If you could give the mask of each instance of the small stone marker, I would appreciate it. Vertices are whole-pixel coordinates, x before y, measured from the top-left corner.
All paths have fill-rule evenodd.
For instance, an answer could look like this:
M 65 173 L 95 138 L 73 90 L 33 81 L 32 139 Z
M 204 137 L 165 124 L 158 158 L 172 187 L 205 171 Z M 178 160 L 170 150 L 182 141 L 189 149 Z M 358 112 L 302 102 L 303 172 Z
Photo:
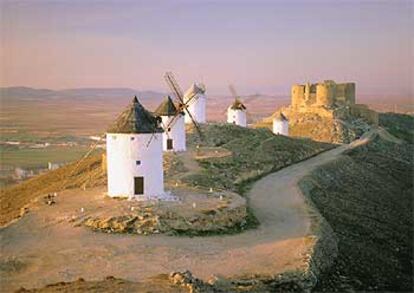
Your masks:
M 223 196 L 221 194 L 220 196 L 220 200 L 223 200 Z
M 195 208 L 196 208 L 196 204 L 197 203 L 193 202 L 192 207 Z
M 84 208 L 83 207 L 80 209 L 81 213 L 85 212 L 84 211 Z
M 210 187 L 209 192 L 213 192 L 213 188 Z
M 131 211 L 134 211 L 134 207 L 131 207 Z

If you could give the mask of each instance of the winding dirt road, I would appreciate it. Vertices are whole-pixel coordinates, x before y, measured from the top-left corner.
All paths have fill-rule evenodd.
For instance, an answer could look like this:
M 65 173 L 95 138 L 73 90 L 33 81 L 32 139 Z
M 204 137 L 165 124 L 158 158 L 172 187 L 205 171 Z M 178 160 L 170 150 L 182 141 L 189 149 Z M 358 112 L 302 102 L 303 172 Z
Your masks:
M 306 265 L 304 256 L 313 244 L 310 236 L 310 219 L 306 211 L 304 199 L 297 184 L 300 179 L 316 167 L 333 160 L 352 145 L 344 145 L 269 175 L 254 184 L 248 196 L 250 206 L 261 224 L 258 229 L 247 231 L 237 235 L 205 237 L 176 237 L 160 235 L 145 236 L 95 233 L 83 227 L 75 228 L 67 221 L 71 216 L 79 212 L 80 207 L 88 208 L 90 204 L 100 200 L 103 190 L 97 189 L 87 191 L 73 190 L 67 191 L 59 195 L 57 204 L 53 206 L 40 205 L 17 222 L 0 231 L 1 254 L 0 285 L 2 292 L 8 292 L 23 286 L 27 288 L 40 287 L 53 282 L 74 280 L 80 277 L 87 279 L 101 279 L 109 275 L 134 281 L 138 281 L 157 274 L 180 270 L 190 270 L 195 276 L 207 280 L 212 274 L 231 278 L 252 275 L 274 275 L 289 270 L 298 269 Z M 352 144 L 363 143 L 366 137 Z

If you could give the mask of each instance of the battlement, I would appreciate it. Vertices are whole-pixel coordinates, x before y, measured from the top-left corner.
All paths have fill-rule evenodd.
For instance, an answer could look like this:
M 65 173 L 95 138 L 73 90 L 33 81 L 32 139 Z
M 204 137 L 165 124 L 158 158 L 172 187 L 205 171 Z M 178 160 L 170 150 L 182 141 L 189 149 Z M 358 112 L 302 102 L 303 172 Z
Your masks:
M 338 84 L 331 80 L 326 80 L 326 81 L 314 84 L 307 83 L 304 85 L 293 85 L 291 93 L 291 104 L 293 108 L 316 106 L 324 106 L 330 108 L 336 105 L 355 105 L 355 83 L 344 83 Z

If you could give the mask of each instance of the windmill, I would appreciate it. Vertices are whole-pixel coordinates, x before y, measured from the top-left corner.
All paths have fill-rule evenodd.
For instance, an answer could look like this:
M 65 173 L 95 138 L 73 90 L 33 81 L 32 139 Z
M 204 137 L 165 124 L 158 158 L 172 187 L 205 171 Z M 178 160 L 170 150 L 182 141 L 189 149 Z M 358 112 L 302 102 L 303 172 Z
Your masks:
M 184 97 L 183 93 L 174 76 L 172 72 L 165 72 L 164 78 L 171 91 L 173 92 L 177 100 L 177 113 L 181 113 L 185 112 L 189 117 L 196 130 L 197 133 L 201 140 L 203 140 L 203 134 L 199 125 L 195 120 L 191 113 L 188 109 L 189 104 L 193 101 L 198 92 L 194 91 L 190 97 L 186 97 L 186 102 L 184 101 Z M 178 118 L 178 114 L 172 118 L 166 126 L 167 129 L 171 127 L 175 123 Z
M 247 117 L 246 119 L 247 111 L 246 107 L 240 100 L 240 98 L 235 89 L 232 85 L 229 85 L 229 89 L 232 94 L 233 98 L 234 96 L 234 102 L 224 111 L 227 111 L 227 122 L 233 124 L 240 125 L 238 126 L 246 127 L 247 125 Z
M 115 122 L 113 126 L 108 129 L 106 133 L 106 156 L 107 164 L 108 196 L 113 197 L 126 197 L 131 198 L 143 197 L 147 199 L 164 199 L 165 196 L 163 186 L 163 158 L 162 135 L 164 131 L 160 124 L 161 120 L 145 109 L 135 96 L 131 103 Z
M 71 177 L 79 171 L 83 163 L 93 152 L 97 148 L 97 144 L 106 136 L 106 155 L 105 157 L 108 182 L 108 196 L 123 197 L 127 197 L 132 198 L 137 195 L 145 195 L 147 198 L 163 196 L 162 142 L 161 137 L 163 131 L 160 125 L 160 120 L 145 109 L 135 96 L 132 101 L 125 110 L 118 115 L 115 121 L 105 133 L 101 135 L 99 140 L 96 141 L 79 161 L 74 166 L 69 175 L 62 182 L 59 190 L 64 190 Z M 144 161 L 150 162 L 149 164 Z
M 163 137 L 163 150 L 166 151 L 180 152 L 186 150 L 186 141 L 185 120 L 184 113 L 182 109 L 176 105 L 174 103 L 170 96 L 166 96 L 162 103 L 158 106 L 154 112 L 161 120 L 161 124 L 164 130 Z

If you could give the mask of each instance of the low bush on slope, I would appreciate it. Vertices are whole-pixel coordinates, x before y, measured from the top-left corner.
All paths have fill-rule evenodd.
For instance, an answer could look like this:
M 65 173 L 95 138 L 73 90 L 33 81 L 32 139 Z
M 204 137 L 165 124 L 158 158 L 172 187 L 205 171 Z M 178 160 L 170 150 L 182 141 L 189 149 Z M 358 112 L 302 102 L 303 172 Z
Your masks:
M 375 291 L 412 291 L 413 226 L 413 145 L 407 144 L 394 144 L 378 137 L 367 145 L 359 147 L 349 152 L 340 159 L 318 169 L 305 179 L 306 183 L 312 185 L 311 198 L 321 213 L 333 228 L 338 238 L 339 255 L 332 270 L 323 275 L 314 291 L 342 291 L 349 289 L 360 291 L 370 290 Z
M 188 183 L 207 188 L 213 188 L 224 189 L 241 192 L 247 183 L 269 173 L 277 170 L 315 155 L 323 151 L 334 147 L 330 144 L 317 142 L 307 139 L 297 139 L 279 135 L 274 135 L 269 129 L 257 129 L 245 128 L 229 124 L 209 124 L 202 127 L 205 138 L 201 143 L 195 133 L 189 136 L 189 143 L 193 146 L 199 143 L 203 146 L 214 147 L 222 147 L 232 152 L 231 156 L 223 158 L 214 158 L 198 160 L 203 169 L 200 173 L 185 178 Z
M 411 144 L 414 144 L 414 117 L 411 115 L 392 113 L 379 113 L 379 124 L 383 127 L 389 132 L 396 137 L 405 141 Z

